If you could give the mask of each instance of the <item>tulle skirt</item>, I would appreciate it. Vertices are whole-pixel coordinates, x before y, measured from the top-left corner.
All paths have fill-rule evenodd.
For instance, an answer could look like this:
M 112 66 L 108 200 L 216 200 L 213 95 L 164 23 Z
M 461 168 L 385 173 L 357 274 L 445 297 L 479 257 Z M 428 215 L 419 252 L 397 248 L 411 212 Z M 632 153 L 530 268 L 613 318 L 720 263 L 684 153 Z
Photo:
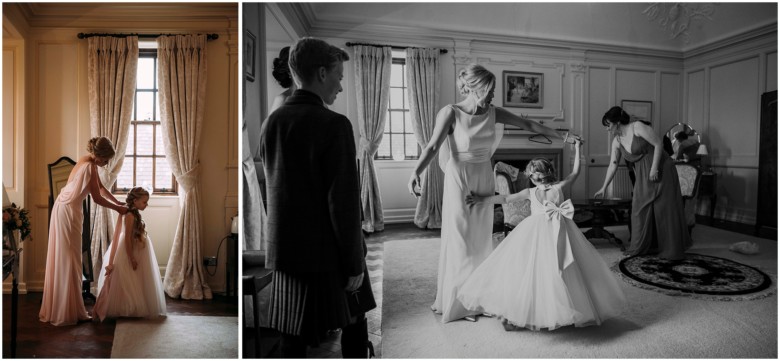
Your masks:
M 119 247 L 115 255 L 114 268 L 110 276 L 106 279 L 105 266 L 101 270 L 98 281 L 98 300 L 96 304 L 105 302 L 105 315 L 97 315 L 101 318 L 132 317 L 153 318 L 166 315 L 166 305 L 159 268 L 152 244 L 147 237 L 144 241 L 143 248 L 137 241 L 133 250 L 138 265 L 134 271 L 124 244 L 124 237 L 120 237 L 121 241 L 112 243 L 104 256 L 104 262 L 108 263 L 111 252 L 111 247 Z M 102 290 L 105 286 L 109 286 L 106 290 Z
M 460 289 L 458 298 L 467 309 L 480 310 L 505 318 L 510 324 L 534 330 L 546 329 L 551 330 L 567 325 L 584 326 L 601 324 L 605 320 L 619 314 L 622 310 L 625 300 L 620 284 L 596 250 L 571 219 L 551 220 L 542 214 L 528 217 L 516 227 L 472 274 Z M 560 238 L 555 232 L 552 222 L 560 222 Z

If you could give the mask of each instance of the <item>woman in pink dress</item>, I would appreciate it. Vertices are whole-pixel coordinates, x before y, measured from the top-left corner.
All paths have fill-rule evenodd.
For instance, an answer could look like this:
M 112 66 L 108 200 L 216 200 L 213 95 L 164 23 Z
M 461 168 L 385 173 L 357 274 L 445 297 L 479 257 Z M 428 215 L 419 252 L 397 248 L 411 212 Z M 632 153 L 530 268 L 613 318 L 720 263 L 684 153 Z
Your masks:
M 96 137 L 89 140 L 87 149 L 90 154 L 81 158 L 70 173 L 68 181 L 54 203 L 51 213 L 47 257 L 42 304 L 39 314 L 39 321 L 50 322 L 55 326 L 75 324 L 79 321 L 91 319 L 86 311 L 81 293 L 82 267 L 81 237 L 83 218 L 82 203 L 88 194 L 101 206 L 113 209 L 121 214 L 127 213 L 128 208 L 116 199 L 100 182 L 97 169 L 98 166 L 105 166 L 115 153 L 112 142 L 106 137 Z

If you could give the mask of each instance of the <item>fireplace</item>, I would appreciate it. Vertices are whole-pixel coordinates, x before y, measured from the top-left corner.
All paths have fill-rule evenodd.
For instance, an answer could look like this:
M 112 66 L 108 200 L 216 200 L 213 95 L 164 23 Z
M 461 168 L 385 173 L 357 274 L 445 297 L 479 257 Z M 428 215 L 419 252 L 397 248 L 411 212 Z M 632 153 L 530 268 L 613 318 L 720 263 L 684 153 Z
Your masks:
M 491 161 L 494 168 L 497 162 L 502 162 L 517 168 L 521 171 L 514 183 L 514 189 L 517 191 L 533 186 L 522 173 L 530 160 L 539 157 L 543 157 L 551 161 L 556 171 L 556 177 L 562 180 L 563 152 L 562 148 L 535 148 L 531 149 L 527 148 L 499 148 L 494 153 Z

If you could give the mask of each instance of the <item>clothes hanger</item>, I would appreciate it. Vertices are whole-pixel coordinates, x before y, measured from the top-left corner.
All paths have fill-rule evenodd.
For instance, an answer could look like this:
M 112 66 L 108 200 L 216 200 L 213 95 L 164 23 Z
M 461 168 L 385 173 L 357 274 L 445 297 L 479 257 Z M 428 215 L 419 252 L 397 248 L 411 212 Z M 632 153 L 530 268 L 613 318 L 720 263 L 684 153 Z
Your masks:
M 530 141 L 542 144 L 552 144 L 553 142 L 552 140 L 545 135 L 540 133 L 538 133 L 534 135 L 530 137 L 529 136 L 529 141 Z M 545 141 L 535 139 L 533 139 L 537 137 L 543 137 Z

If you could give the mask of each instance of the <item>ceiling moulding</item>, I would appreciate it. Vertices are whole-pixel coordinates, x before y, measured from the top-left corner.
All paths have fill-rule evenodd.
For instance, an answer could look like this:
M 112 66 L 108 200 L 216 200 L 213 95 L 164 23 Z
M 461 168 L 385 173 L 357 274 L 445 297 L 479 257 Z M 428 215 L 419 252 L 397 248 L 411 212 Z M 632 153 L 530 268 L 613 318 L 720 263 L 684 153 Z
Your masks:
M 237 4 L 193 4 L 173 3 L 169 4 L 149 3 L 108 3 L 104 4 L 82 3 L 78 4 L 56 3 L 27 3 L 20 5 L 31 28 L 46 28 L 105 27 L 114 24 L 127 24 L 126 27 L 137 28 L 129 24 L 142 23 L 164 22 L 173 24 L 190 23 L 202 23 L 204 27 L 213 26 L 208 24 L 224 24 L 228 21 L 236 21 L 238 16 Z M 178 28 L 178 24 L 167 27 Z
M 279 8 L 286 18 L 288 22 L 292 25 L 296 32 L 304 36 L 310 35 L 309 30 L 312 26 L 310 19 L 314 19 L 315 15 L 311 4 L 303 3 L 278 3 L 274 4 Z
M 282 8 L 283 4 L 269 3 L 266 5 L 267 13 L 270 13 L 280 25 L 290 39 L 296 39 L 305 33 L 304 26 L 296 21 L 297 22 L 293 22 L 288 19 L 297 19 L 296 15 L 290 13 L 291 10 L 289 5 L 286 10 Z
M 555 49 L 563 51 L 579 50 L 642 56 L 676 60 L 682 59 L 682 53 L 678 51 L 661 50 L 631 47 L 626 46 L 561 40 L 554 40 L 505 35 L 501 35 L 443 30 L 415 27 L 368 24 L 356 24 L 321 22 L 313 22 L 313 26 L 309 29 L 309 33 L 313 36 L 321 37 L 379 39 L 396 39 L 400 42 L 418 42 L 422 40 L 429 42 L 439 42 L 443 40 L 462 39 L 467 38 L 473 40 L 472 44 L 481 43 L 484 50 L 498 51 L 503 47 L 522 46 Z
M 774 38 L 775 43 L 777 40 L 777 23 L 775 23 L 764 25 L 749 31 L 740 33 L 724 39 L 718 40 L 709 44 L 692 49 L 684 52 L 684 58 L 687 59 L 704 55 L 708 53 L 717 51 L 721 49 L 727 48 L 751 41 L 758 40 L 763 38 L 770 39 Z

